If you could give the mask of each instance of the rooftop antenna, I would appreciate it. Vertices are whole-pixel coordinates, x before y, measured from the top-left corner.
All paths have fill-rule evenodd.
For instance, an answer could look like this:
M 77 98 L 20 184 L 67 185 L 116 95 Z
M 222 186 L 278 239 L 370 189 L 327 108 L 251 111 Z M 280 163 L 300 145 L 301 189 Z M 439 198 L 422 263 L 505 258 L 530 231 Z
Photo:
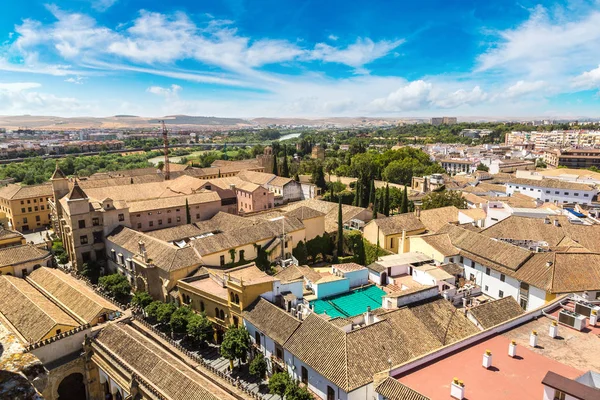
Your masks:
M 163 120 L 158 121 L 161 123 L 162 127 L 162 132 L 164 147 L 164 168 L 163 166 L 164 178 L 166 180 L 170 180 L 170 170 L 168 153 L 169 151 L 168 132 L 166 128 L 165 121 Z

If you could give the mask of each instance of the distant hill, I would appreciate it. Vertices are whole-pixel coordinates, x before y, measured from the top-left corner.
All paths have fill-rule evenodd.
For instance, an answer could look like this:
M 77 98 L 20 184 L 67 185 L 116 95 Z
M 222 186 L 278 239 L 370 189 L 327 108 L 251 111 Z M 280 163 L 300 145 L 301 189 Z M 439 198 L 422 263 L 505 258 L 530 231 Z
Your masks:
M 165 122 L 165 124 L 176 125 L 201 125 L 205 126 L 218 125 L 251 125 L 251 123 L 247 120 L 236 118 L 228 118 L 212 117 L 198 116 L 176 115 L 171 116 L 166 116 L 162 118 Z M 147 122 L 153 124 L 158 124 L 160 119 L 152 119 Z

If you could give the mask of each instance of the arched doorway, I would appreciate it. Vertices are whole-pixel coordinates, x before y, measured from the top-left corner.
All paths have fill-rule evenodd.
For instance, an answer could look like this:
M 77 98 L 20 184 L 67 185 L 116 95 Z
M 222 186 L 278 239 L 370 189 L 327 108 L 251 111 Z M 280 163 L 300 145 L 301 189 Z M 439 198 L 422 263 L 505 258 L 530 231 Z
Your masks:
M 387 282 L 387 274 L 386 272 L 382 272 L 380 276 L 380 285 L 385 286 Z
M 146 291 L 146 285 L 145 281 L 142 277 L 138 276 L 137 275 L 135 285 L 136 283 L 136 291 Z
M 86 400 L 86 390 L 82 373 L 72 373 L 63 379 L 59 385 L 57 392 L 58 392 L 58 400 Z

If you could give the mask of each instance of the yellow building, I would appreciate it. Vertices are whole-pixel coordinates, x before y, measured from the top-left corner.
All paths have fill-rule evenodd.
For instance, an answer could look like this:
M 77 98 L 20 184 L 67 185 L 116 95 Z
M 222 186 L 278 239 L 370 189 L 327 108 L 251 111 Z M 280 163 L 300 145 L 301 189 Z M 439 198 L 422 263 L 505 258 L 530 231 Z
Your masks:
M 403 253 L 407 251 L 407 245 L 406 237 L 421 234 L 426 232 L 426 227 L 412 212 L 384 218 L 375 219 L 369 222 L 364 228 L 364 237 L 371 243 L 379 246 L 384 249 L 394 253 Z
M 2 293 L 2 301 L 0 301 L 0 321 L 12 331 L 18 335 L 23 343 L 34 343 L 74 329 L 80 324 L 59 307 L 23 279 L 13 276 L 1 275 L 0 280 L 0 293 Z
M 5 213 L 9 224 L 9 228 L 21 232 L 25 232 L 43 228 L 51 224 L 51 212 L 48 206 L 48 200 L 53 194 L 51 185 L 47 184 L 27 186 L 23 186 L 15 184 L 10 184 L 0 189 L 0 210 Z
M 242 310 L 258 298 L 261 294 L 273 291 L 273 283 L 278 280 L 260 270 L 253 264 L 243 266 L 226 270 L 217 270 L 205 268 L 201 268 L 197 273 L 190 277 L 182 279 L 178 282 L 179 301 L 183 304 L 187 304 L 197 312 L 204 312 L 214 325 L 215 329 L 215 338 L 217 342 L 221 341 L 224 331 L 231 325 L 239 326 L 242 322 Z
M 0 248 L 0 275 L 10 275 L 19 277 L 23 277 L 29 274 L 34 270 L 43 267 L 48 266 L 52 264 L 52 256 L 49 251 L 38 247 L 32 244 L 24 244 L 15 246 Z
M 26 239 L 22 234 L 18 232 L 0 228 L 0 248 L 10 247 L 15 246 L 22 245 L 26 244 Z

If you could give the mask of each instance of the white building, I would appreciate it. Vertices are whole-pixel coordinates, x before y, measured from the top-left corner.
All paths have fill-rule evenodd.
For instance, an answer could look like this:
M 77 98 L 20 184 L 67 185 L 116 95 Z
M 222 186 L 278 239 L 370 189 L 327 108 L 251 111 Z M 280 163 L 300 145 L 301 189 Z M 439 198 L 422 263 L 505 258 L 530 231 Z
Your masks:
M 561 204 L 566 203 L 591 204 L 592 200 L 599 191 L 594 187 L 589 185 L 562 181 L 554 179 L 530 179 L 516 178 L 506 184 L 507 190 L 507 194 L 510 196 L 517 192 L 544 202 L 549 202 Z

